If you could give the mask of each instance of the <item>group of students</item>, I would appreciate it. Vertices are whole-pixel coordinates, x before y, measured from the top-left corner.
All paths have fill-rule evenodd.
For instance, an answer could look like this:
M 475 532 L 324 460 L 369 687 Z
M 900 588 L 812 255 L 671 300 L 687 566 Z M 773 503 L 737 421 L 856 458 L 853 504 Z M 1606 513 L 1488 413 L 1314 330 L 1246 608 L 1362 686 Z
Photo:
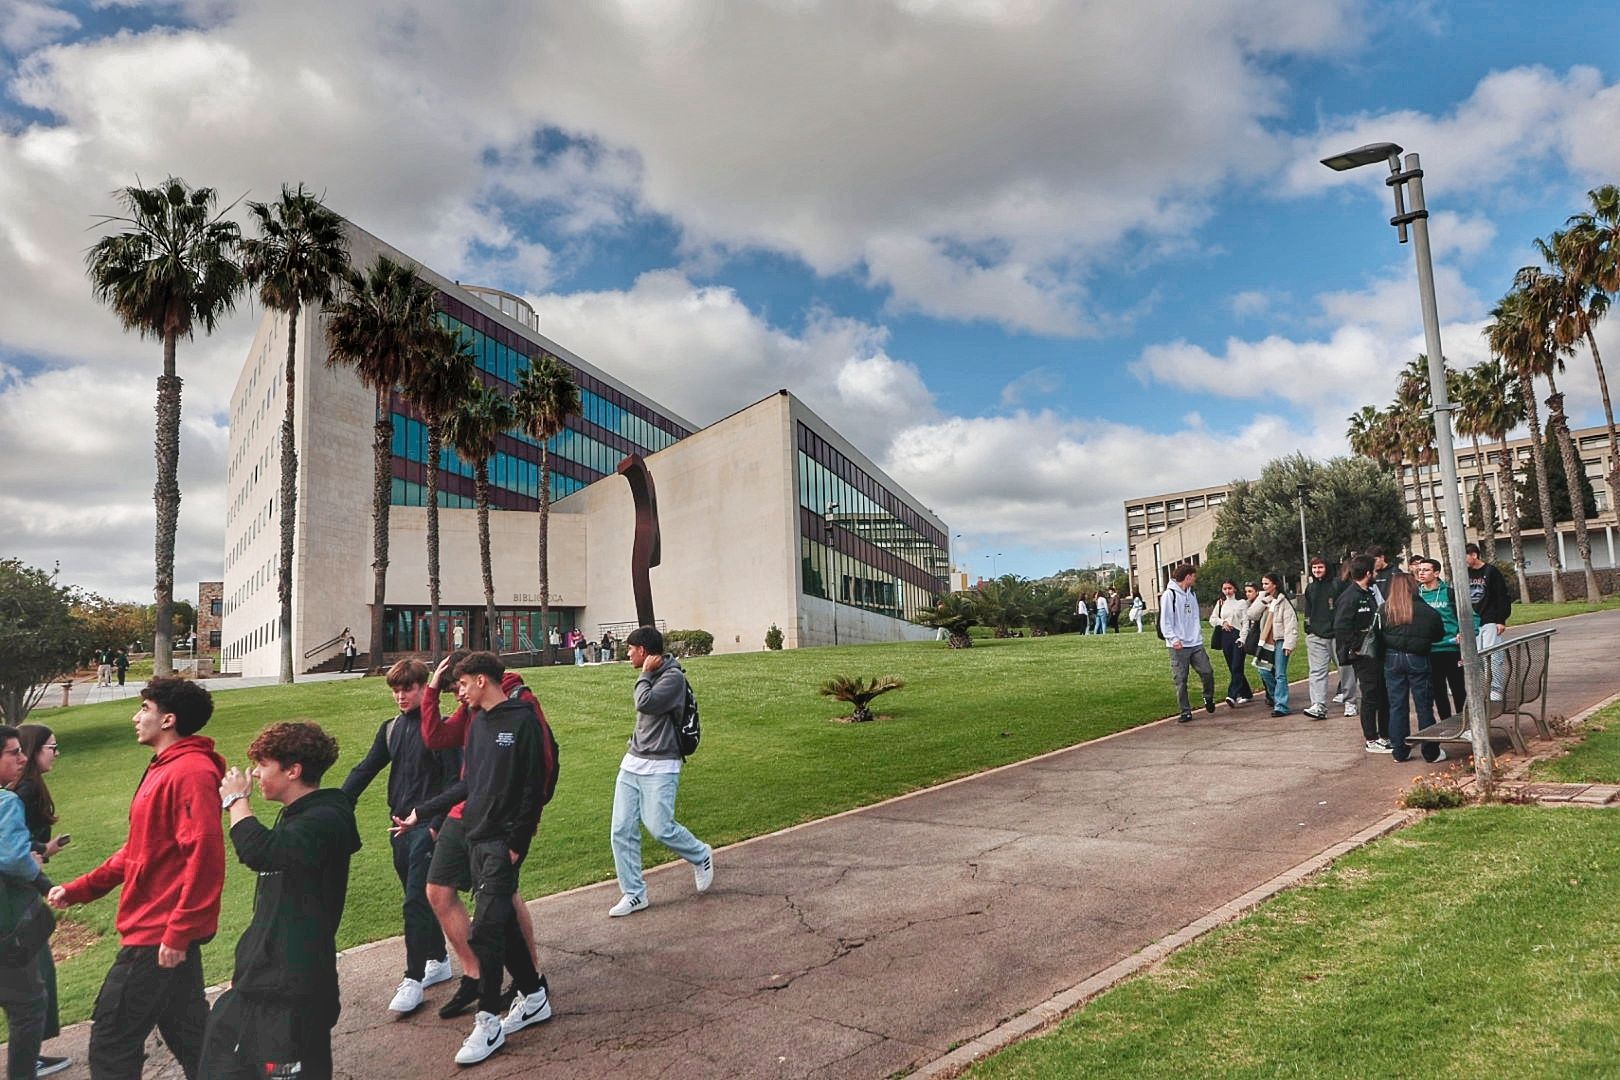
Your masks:
M 248 772 L 229 767 L 201 731 L 215 710 L 209 691 L 183 678 L 155 678 L 143 690 L 134 723 L 136 740 L 153 753 L 131 803 L 129 838 L 96 869 L 65 884 L 52 884 L 43 864 L 68 838 L 36 840 L 18 794 L 0 790 L 0 958 L 26 954 L 26 962 L 0 966 L 0 1001 L 10 1025 L 8 1078 L 22 1080 L 66 1066 L 66 1060 L 38 1057 L 42 1040 L 56 1034 L 49 910 L 87 903 L 120 886 L 116 923 L 121 945 L 94 1007 L 88 1054 L 92 1080 L 138 1080 L 147 1036 L 156 1026 L 189 1079 L 321 1080 L 332 1075 L 331 1033 L 340 1012 L 335 940 L 347 893 L 351 858 L 362 844 L 355 802 L 384 767 L 389 769 L 387 801 L 394 868 L 404 893 L 405 973 L 387 1008 L 402 1015 L 422 1006 L 424 988 L 452 979 L 451 951 L 463 967 L 460 983 L 438 1011 L 447 1020 L 476 1007 L 474 1026 L 454 1058 L 460 1066 L 484 1061 L 518 1031 L 551 1018 L 553 1008 L 518 879 L 559 774 L 557 745 L 538 699 L 494 653 L 457 651 L 432 673 L 418 660 L 400 660 L 386 675 L 398 714 L 380 724 L 368 752 L 338 788 L 319 786 L 338 756 L 337 741 L 311 721 L 277 722 L 262 730 L 247 749 Z M 673 817 L 683 757 L 679 731 L 692 699 L 682 669 L 655 628 L 642 626 L 625 637 L 629 659 L 637 665 L 635 726 L 616 780 L 610 841 L 622 896 L 606 914 L 621 918 L 648 906 L 639 845 L 642 826 L 692 864 L 696 891 L 707 891 L 714 878 L 713 852 Z M 223 812 L 237 858 L 257 876 L 253 918 L 237 943 L 231 987 L 209 1007 L 203 994 L 201 948 L 217 933 L 225 863 Z M 34 758 L 17 729 L 0 725 L 0 788 L 17 784 Z M 283 807 L 270 827 L 256 819 L 251 798 L 255 779 L 262 797 Z M 446 690 L 458 701 L 449 717 L 438 706 Z M 53 809 L 37 769 L 33 787 Z M 459 896 L 474 892 L 471 918 Z
M 1127 603 L 1117 589 L 1111 588 L 1105 593 L 1087 594 L 1083 593 L 1078 597 L 1076 612 L 1081 621 L 1081 633 L 1103 634 L 1112 629 L 1115 634 L 1119 632 L 1122 618 L 1128 618 L 1135 623 L 1137 633 L 1143 633 L 1143 619 L 1146 608 L 1140 593 L 1134 593 Z
M 1461 711 L 1466 701 L 1458 638 L 1460 630 L 1451 584 L 1442 579 L 1441 563 L 1424 555 L 1413 557 L 1409 574 L 1382 547 L 1345 559 L 1337 576 L 1330 577 L 1325 559 L 1313 557 L 1303 600 L 1310 702 L 1302 714 L 1313 720 L 1327 719 L 1331 676 L 1337 667 L 1340 682 L 1331 702 L 1343 705 L 1345 717 L 1359 718 L 1367 752 L 1391 755 L 1398 762 L 1410 758 L 1409 736 Z M 1210 645 L 1222 653 L 1230 673 L 1224 702 L 1233 709 L 1248 704 L 1254 696 L 1246 671 L 1253 657 L 1272 716 L 1290 714 L 1289 661 L 1300 637 L 1300 619 L 1279 574 L 1266 574 L 1258 584 L 1226 581 L 1207 621 L 1214 628 Z M 1206 712 L 1216 712 L 1213 670 L 1205 653 L 1196 592 L 1197 567 L 1185 563 L 1175 568 L 1160 603 L 1160 629 L 1168 645 L 1182 723 L 1194 719 L 1187 688 L 1190 671 L 1200 674 Z M 1467 629 L 1483 649 L 1500 641 L 1513 606 L 1502 573 L 1482 558 L 1478 544 L 1466 545 L 1469 595 L 1476 624 Z M 1436 743 L 1425 742 L 1421 752 L 1427 762 L 1445 760 L 1446 752 Z

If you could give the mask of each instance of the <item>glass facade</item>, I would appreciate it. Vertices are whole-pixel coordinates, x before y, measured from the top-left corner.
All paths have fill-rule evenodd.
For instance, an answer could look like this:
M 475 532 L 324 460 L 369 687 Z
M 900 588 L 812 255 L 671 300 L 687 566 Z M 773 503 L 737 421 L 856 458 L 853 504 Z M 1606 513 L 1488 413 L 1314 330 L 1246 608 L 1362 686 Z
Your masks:
M 583 407 L 547 445 L 551 469 L 551 499 L 557 500 L 614 471 L 625 455 L 654 453 L 693 433 L 688 428 L 562 359 L 578 386 Z M 441 321 L 466 339 L 485 382 L 510 396 L 532 357 L 542 349 L 473 307 L 440 294 Z M 539 445 L 516 428 L 503 434 L 489 463 L 492 509 L 536 509 L 539 501 Z M 428 454 L 426 425 L 410 403 L 396 392 L 392 399 L 394 429 L 392 503 L 419 506 L 425 504 Z M 439 462 L 439 504 L 450 509 L 474 507 L 473 467 L 446 447 Z
M 388 652 L 427 651 L 430 647 L 430 609 L 426 606 L 390 606 L 385 608 L 384 647 Z M 495 629 L 498 643 L 502 651 L 531 651 L 545 647 L 546 635 L 542 633 L 541 612 L 536 608 L 497 608 Z M 474 608 L 440 607 L 440 624 L 441 646 L 446 652 L 452 647 L 457 629 L 460 629 L 465 647 L 481 649 L 487 640 L 485 610 L 481 606 Z M 576 608 L 551 608 L 550 625 L 565 633 L 576 625 L 579 612 Z
M 805 593 L 911 622 L 938 595 L 947 591 L 948 544 L 946 535 L 803 423 L 797 424 L 797 463 L 802 571 Z

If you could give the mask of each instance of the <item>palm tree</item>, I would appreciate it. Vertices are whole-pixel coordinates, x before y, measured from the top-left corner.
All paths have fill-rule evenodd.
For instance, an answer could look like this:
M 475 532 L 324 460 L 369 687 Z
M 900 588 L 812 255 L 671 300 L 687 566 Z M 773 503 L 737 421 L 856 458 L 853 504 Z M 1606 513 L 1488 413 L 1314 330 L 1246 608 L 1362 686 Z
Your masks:
M 1535 267 L 1523 267 L 1514 280 L 1527 295 L 1531 314 L 1542 322 L 1541 338 L 1544 347 L 1538 350 L 1535 374 L 1546 378 L 1551 392 L 1546 402 L 1549 408 L 1547 432 L 1559 449 L 1568 482 L 1576 495 L 1571 501 L 1571 517 L 1575 530 L 1578 553 L 1582 561 L 1587 598 L 1595 600 L 1601 595 L 1592 562 L 1590 538 L 1584 501 L 1579 495 L 1584 466 L 1576 451 L 1563 407 L 1564 398 L 1556 386 L 1556 374 L 1564 369 L 1564 356 L 1573 353 L 1573 345 L 1566 344 L 1558 329 L 1569 307 L 1569 290 L 1563 278 Z
M 1517 377 L 1497 359 L 1480 362 L 1468 372 L 1460 399 L 1459 428 L 1474 437 L 1477 456 L 1480 438 L 1491 439 L 1499 444 L 1497 459 L 1499 501 L 1507 519 L 1514 567 L 1522 603 L 1530 602 L 1523 543 L 1518 507 L 1516 455 L 1509 452 L 1507 442 L 1508 435 L 1526 420 L 1523 396 L 1517 386 Z M 1487 561 L 1494 561 L 1494 544 Z M 1488 485 L 1484 494 L 1489 499 Z
M 1430 419 L 1427 358 L 1420 353 L 1401 373 L 1398 379 L 1396 396 L 1388 410 L 1394 437 L 1404 458 L 1412 461 L 1416 483 L 1422 552 L 1427 557 L 1431 552 L 1429 540 L 1431 530 L 1439 521 L 1438 514 L 1434 513 L 1432 483 L 1424 478 L 1423 469 L 1434 467 L 1437 457 L 1434 447 L 1433 428 Z M 1445 544 L 1442 531 L 1439 545 L 1444 552 Z M 1446 573 L 1451 574 L 1449 564 Z
M 327 307 L 328 365 L 349 368 L 375 393 L 373 522 L 374 592 L 371 614 L 370 669 L 381 670 L 384 660 L 384 635 L 393 424 L 390 396 L 403 379 L 424 338 L 434 331 L 435 291 L 418 277 L 415 265 L 397 263 L 380 255 L 364 273 L 350 269 L 341 295 Z
M 1576 320 L 1593 358 L 1606 419 L 1609 448 L 1610 471 L 1607 476 L 1611 512 L 1620 513 L 1620 446 L 1604 367 L 1595 340 L 1593 325 L 1606 315 L 1609 302 L 1620 289 L 1620 187 L 1606 185 L 1587 193 L 1592 210 L 1572 216 L 1568 221 L 1569 230 L 1558 252 L 1558 264 L 1563 274 L 1582 290 L 1583 298 Z
M 502 394 L 475 380 L 469 393 L 447 419 L 444 437 L 463 460 L 472 464 L 474 471 L 481 565 L 486 617 L 487 648 L 498 652 L 496 639 L 497 619 L 495 608 L 489 529 L 489 460 L 495 452 L 498 437 L 515 423 L 515 414 L 510 401 Z
M 547 635 L 546 656 L 548 665 L 555 659 L 549 636 L 550 595 L 549 590 L 548 537 L 551 498 L 549 440 L 561 432 L 568 417 L 579 412 L 582 405 L 578 387 L 568 369 L 557 357 L 543 353 L 532 359 L 520 377 L 513 403 L 518 423 L 539 446 L 540 460 L 539 492 L 540 508 L 538 539 L 539 586 L 541 599 L 542 632 Z
M 1404 433 L 1401 427 L 1399 409 L 1393 405 L 1387 410 L 1380 410 L 1370 405 L 1364 405 L 1347 419 L 1347 437 L 1353 453 L 1368 458 L 1384 468 L 1394 468 L 1397 490 L 1403 492 L 1402 502 L 1405 506 L 1405 462 L 1408 455 L 1403 446 Z M 1420 480 L 1414 467 L 1415 488 Z M 1426 544 L 1427 534 L 1425 524 L 1423 537 Z M 1419 517 L 1424 513 L 1420 500 Z M 1418 493 L 1421 501 L 1421 488 Z
M 837 676 L 829 680 L 820 687 L 819 694 L 852 704 L 854 708 L 849 720 L 853 722 L 868 722 L 874 719 L 869 703 L 882 694 L 905 687 L 904 679 L 892 674 L 869 678 L 845 676 Z
M 153 646 L 155 675 L 172 675 L 172 618 L 175 546 L 181 497 L 178 476 L 182 381 L 176 372 L 176 346 L 180 337 L 191 338 L 197 326 L 211 334 L 221 317 L 231 311 L 244 282 L 236 257 L 241 234 L 238 226 L 216 211 L 216 189 L 190 187 L 182 180 L 171 176 L 154 188 L 127 186 L 114 194 L 124 213 L 98 217 L 101 224 L 119 226 L 121 231 L 98 240 L 87 253 L 86 265 L 95 298 L 111 307 L 125 329 L 163 341 L 163 371 L 157 381 L 155 455 L 155 583 L 156 626 Z
M 460 333 L 442 325 L 437 325 L 421 339 L 421 345 L 407 371 L 404 386 L 405 394 L 423 416 L 427 430 L 426 507 L 428 580 L 430 598 L 429 647 L 435 661 L 441 656 L 440 607 L 439 475 L 442 465 L 445 426 L 449 416 L 467 395 L 476 378 L 476 363 L 467 342 Z
M 1557 528 L 1552 509 L 1539 414 L 1535 401 L 1532 374 L 1539 365 L 1538 356 L 1549 348 L 1543 324 L 1536 317 L 1531 301 L 1521 289 L 1513 289 L 1491 311 L 1492 320 L 1483 330 L 1490 348 L 1512 371 L 1530 430 L 1530 444 L 1544 531 L 1544 541 L 1552 582 L 1553 602 L 1563 602 L 1562 564 L 1558 554 Z
M 978 607 L 974 595 L 968 592 L 953 592 L 938 598 L 934 607 L 922 611 L 916 618 L 919 623 L 946 631 L 949 649 L 972 648 L 972 639 L 968 631 L 980 622 Z
M 304 307 L 322 307 L 333 299 L 336 285 L 349 268 L 348 249 L 342 218 L 328 209 L 301 184 L 294 190 L 283 184 L 280 200 L 273 204 L 250 202 L 248 208 L 257 225 L 258 236 L 242 241 L 244 277 L 257 288 L 259 299 L 267 308 L 287 314 L 288 326 L 284 383 L 285 403 L 280 438 L 280 546 L 278 575 L 280 667 L 280 683 L 293 683 L 292 577 L 297 500 L 297 455 L 295 429 L 296 348 L 299 317 Z

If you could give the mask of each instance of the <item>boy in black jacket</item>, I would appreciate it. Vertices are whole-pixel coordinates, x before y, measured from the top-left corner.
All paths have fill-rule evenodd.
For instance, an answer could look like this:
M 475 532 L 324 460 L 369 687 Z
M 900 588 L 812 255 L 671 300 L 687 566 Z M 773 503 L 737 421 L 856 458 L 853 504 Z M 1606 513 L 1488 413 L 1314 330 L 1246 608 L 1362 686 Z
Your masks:
M 477 903 L 469 942 L 478 959 L 480 971 L 479 1009 L 474 1027 L 454 1059 L 458 1065 L 477 1064 L 503 1046 L 507 1036 L 551 1017 L 547 982 L 538 972 L 519 927 L 514 904 L 522 862 L 536 832 L 543 804 L 544 750 L 532 707 L 519 697 L 509 697 L 501 685 L 505 667 L 494 653 L 476 651 L 463 660 L 457 670 L 458 693 L 473 712 L 463 753 L 463 780 L 397 824 L 406 829 L 417 824 L 421 815 L 439 812 L 465 796 L 462 816 Z M 501 1019 L 503 968 L 511 972 L 517 995 L 505 1019 Z
M 1371 556 L 1359 555 L 1350 561 L 1350 585 L 1340 594 L 1335 606 L 1334 629 L 1337 657 L 1341 665 L 1350 664 L 1356 675 L 1361 700 L 1359 714 L 1367 753 L 1390 753 L 1393 745 L 1388 738 L 1388 707 L 1384 684 L 1382 659 L 1374 645 L 1371 652 L 1362 652 L 1361 647 L 1376 624 L 1378 605 L 1373 591 L 1374 563 Z
M 231 816 L 230 839 L 242 863 L 258 874 L 253 919 L 237 944 L 232 987 L 217 1000 L 209 1017 L 199 1079 L 282 1080 L 325 1080 L 332 1076 L 331 1033 L 340 1013 L 335 936 L 344 907 L 352 855 L 361 847 L 351 800 L 337 789 L 319 789 L 319 781 L 338 757 L 338 744 L 315 723 L 287 722 L 268 725 L 250 745 L 251 774 L 230 768 L 219 786 L 223 806 Z M 255 776 L 264 797 L 285 807 L 272 828 L 255 819 L 248 794 Z

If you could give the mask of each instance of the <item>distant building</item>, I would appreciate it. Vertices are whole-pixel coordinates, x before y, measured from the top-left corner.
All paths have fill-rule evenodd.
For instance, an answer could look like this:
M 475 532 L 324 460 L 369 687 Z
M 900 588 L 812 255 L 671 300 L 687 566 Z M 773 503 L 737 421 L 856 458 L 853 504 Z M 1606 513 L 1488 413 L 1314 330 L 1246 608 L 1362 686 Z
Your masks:
M 222 647 L 224 582 L 200 582 L 196 611 L 197 619 L 195 631 L 198 651 L 217 651 Z

